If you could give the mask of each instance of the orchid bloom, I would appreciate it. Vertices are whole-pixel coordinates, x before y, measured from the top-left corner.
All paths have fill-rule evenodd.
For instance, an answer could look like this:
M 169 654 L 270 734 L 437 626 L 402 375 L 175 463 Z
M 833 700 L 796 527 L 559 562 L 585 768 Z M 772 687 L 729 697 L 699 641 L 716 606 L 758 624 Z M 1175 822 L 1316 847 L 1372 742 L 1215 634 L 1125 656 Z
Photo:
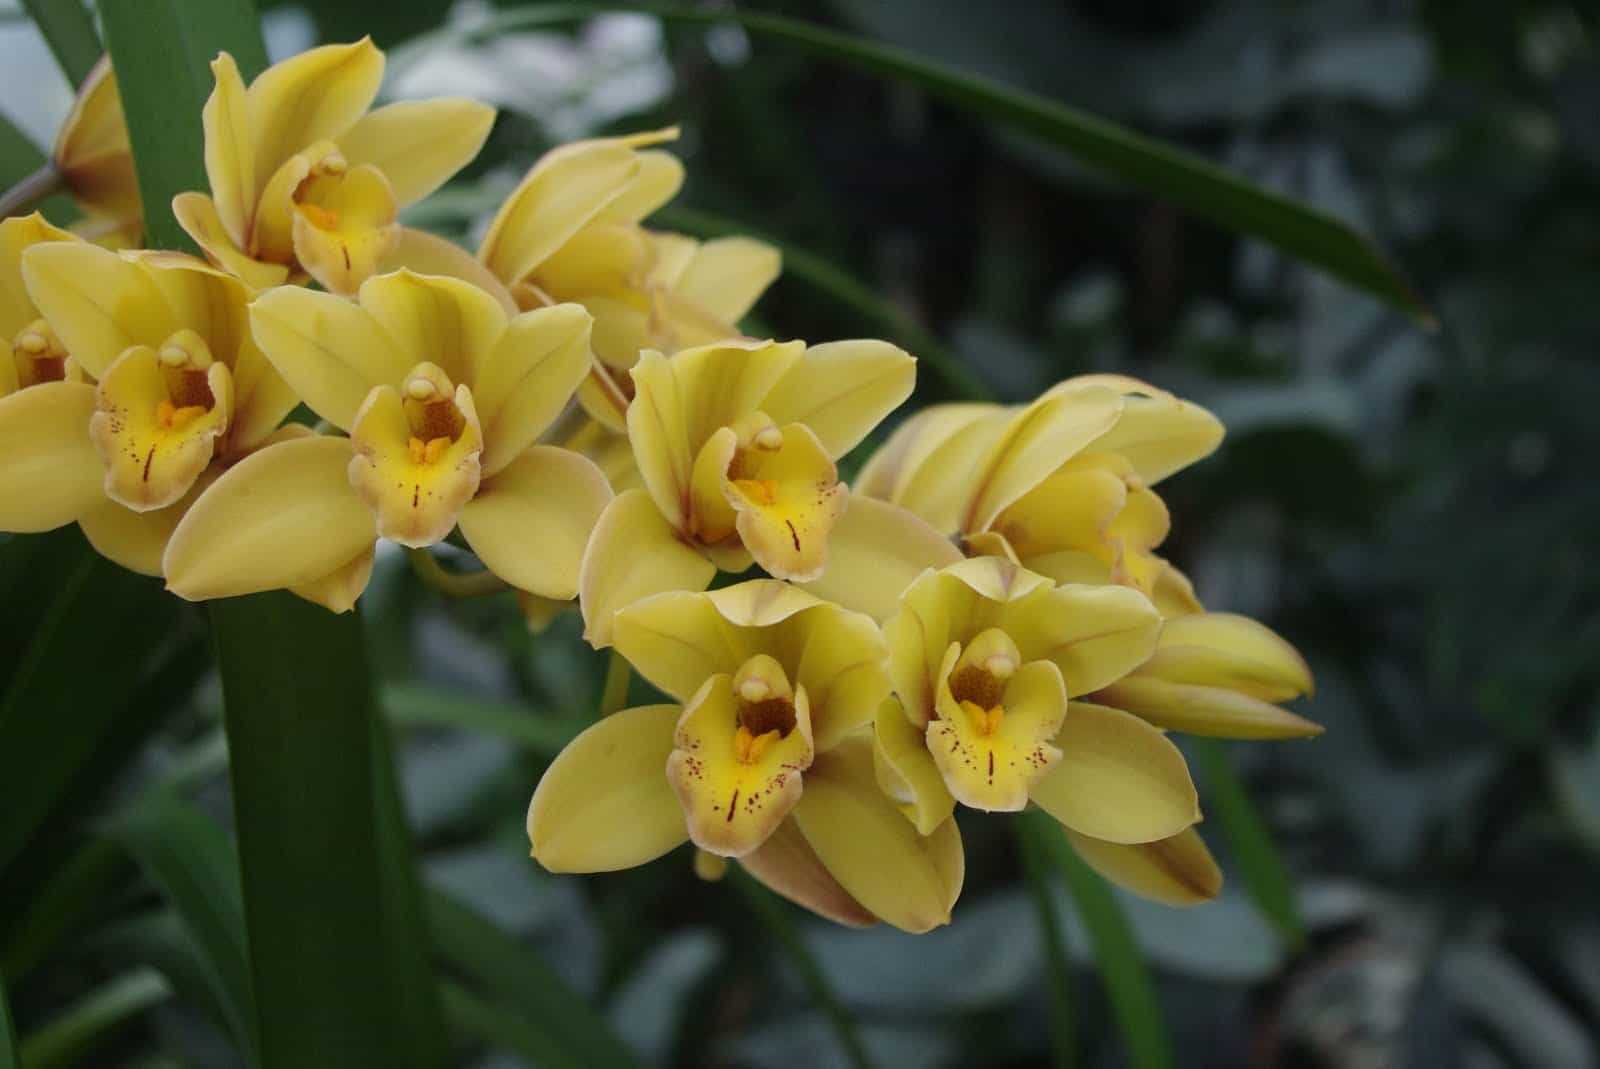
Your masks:
M 647 351 L 632 372 L 637 392 L 628 409 L 629 442 L 645 490 L 625 490 L 606 508 L 585 551 L 580 582 L 580 601 L 590 642 L 601 647 L 611 644 L 611 614 L 641 597 L 668 590 L 705 588 L 717 570 L 739 573 L 755 563 L 777 579 L 814 580 L 827 569 L 829 534 L 848 505 L 846 487 L 838 481 L 836 462 L 912 391 L 915 361 L 903 351 L 882 341 L 844 341 L 807 348 L 803 343 L 734 339 L 665 356 Z
M 625 137 L 587 140 L 558 147 L 539 159 L 498 211 L 480 247 L 479 257 L 524 309 L 565 300 L 583 304 L 595 316 L 594 345 L 596 363 L 578 396 L 587 411 L 611 431 L 622 434 L 633 388 L 629 373 L 645 349 L 669 353 L 739 335 L 736 325 L 780 272 L 781 255 L 767 244 L 740 236 L 702 241 L 640 227 L 638 222 L 676 195 L 683 181 L 683 167 L 671 154 L 648 147 L 677 137 L 676 128 Z
M 52 162 L 75 201 L 87 214 L 136 234 L 142 229 L 142 207 L 118 85 L 107 56 L 93 66 L 76 96 L 74 105 L 58 134 L 52 153 Z
M 964 871 L 959 833 L 949 816 L 920 835 L 875 786 L 869 725 L 890 691 L 885 643 L 873 621 L 769 578 L 709 592 L 666 592 L 639 601 L 615 615 L 615 648 L 677 703 L 624 710 L 593 725 L 567 747 L 544 775 L 529 807 L 528 828 L 535 858 L 552 871 L 606 871 L 646 863 L 688 840 L 709 853 L 738 859 L 756 878 L 810 909 L 848 925 L 884 922 L 919 932 L 947 922 Z
M 49 473 L 50 489 L 15 495 L 16 508 L 53 510 L 23 529 L 38 529 L 76 519 L 97 551 L 134 571 L 157 575 L 167 541 L 183 514 L 204 488 L 224 470 L 273 439 L 298 400 L 254 345 L 247 323 L 248 293 L 239 281 L 190 256 L 167 252 L 113 252 L 77 240 L 33 244 L 20 259 L 27 290 L 44 317 L 19 344 L 64 354 L 97 382 L 60 382 L 21 391 L 3 423 L 20 440 L 5 452 L 5 466 Z
M 421 548 L 443 541 L 456 527 L 489 569 L 513 586 L 548 598 L 569 599 L 576 593 L 578 565 L 587 535 L 612 493 L 591 461 L 568 450 L 534 444 L 571 398 L 588 367 L 590 318 L 580 306 L 564 305 L 513 315 L 490 294 L 460 280 L 401 271 L 364 282 L 356 302 L 300 288 L 282 287 L 258 297 L 250 307 L 250 326 L 267 357 L 311 410 L 350 437 L 317 436 L 275 444 L 228 471 L 200 497 L 175 532 L 164 561 L 169 588 L 189 599 L 217 598 L 296 585 L 370 556 L 378 537 Z M 367 577 L 351 572 L 352 602 Z
M 246 88 L 233 57 L 223 51 L 211 65 L 216 85 L 202 112 L 209 193 L 187 192 L 175 197 L 171 208 L 181 225 L 214 262 L 257 291 L 311 277 L 331 292 L 350 295 L 379 268 L 401 240 L 396 213 L 439 187 L 477 154 L 492 127 L 495 110 L 472 100 L 448 99 L 394 103 L 369 112 L 384 73 L 384 55 L 367 38 L 353 44 L 320 46 L 269 67 Z

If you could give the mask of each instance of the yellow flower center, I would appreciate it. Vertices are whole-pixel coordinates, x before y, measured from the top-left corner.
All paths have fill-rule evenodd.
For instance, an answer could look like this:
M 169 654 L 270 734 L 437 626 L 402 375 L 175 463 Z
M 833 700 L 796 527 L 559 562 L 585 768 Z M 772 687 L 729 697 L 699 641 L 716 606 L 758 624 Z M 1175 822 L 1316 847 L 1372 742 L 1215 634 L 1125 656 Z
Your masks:
M 139 512 L 162 508 L 179 500 L 205 470 L 225 441 L 233 410 L 233 380 L 228 366 L 214 358 L 208 343 L 193 329 L 175 331 L 157 350 L 147 346 L 130 347 L 112 364 L 97 388 L 97 410 L 90 421 L 90 433 L 106 466 L 106 495 Z
M 772 657 L 760 653 L 746 660 L 735 674 L 713 676 L 685 708 L 678 724 L 674 750 L 668 762 L 668 775 L 683 806 L 691 837 L 703 849 L 722 856 L 739 856 L 759 846 L 781 822 L 799 798 L 802 787 L 801 775 L 814 757 L 808 699 L 803 688 L 793 688 L 783 667 Z
M 953 796 L 967 805 L 988 810 L 1017 810 L 1026 806 L 1028 789 L 1061 755 L 1050 743 L 1066 711 L 1065 693 L 1055 667 L 1043 661 L 1024 666 L 1015 643 L 1003 630 L 990 629 L 977 635 L 964 647 L 953 641 L 944 657 L 936 699 L 938 717 L 928 723 L 925 741 Z
M 412 369 L 398 387 L 378 386 L 369 394 L 350 431 L 355 454 L 349 472 L 352 484 L 374 510 L 380 535 L 410 546 L 429 546 L 448 537 L 462 506 L 478 491 L 483 436 L 471 394 L 467 386 L 454 387 L 440 367 L 425 362 Z

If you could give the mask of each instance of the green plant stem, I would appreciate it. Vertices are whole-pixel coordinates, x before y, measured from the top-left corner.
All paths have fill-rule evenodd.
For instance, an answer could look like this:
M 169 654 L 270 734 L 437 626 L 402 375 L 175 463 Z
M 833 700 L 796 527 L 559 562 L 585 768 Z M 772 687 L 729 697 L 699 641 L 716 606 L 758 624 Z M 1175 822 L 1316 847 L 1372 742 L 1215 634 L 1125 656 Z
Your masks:
M 1036 911 L 1050 989 L 1051 1034 L 1055 1065 L 1060 1069 L 1069 1069 L 1076 1064 L 1076 1029 L 1073 1012 L 1071 963 L 1067 953 L 1066 937 L 1059 919 L 1049 882 L 1050 849 L 1044 836 L 1059 833 L 1045 825 L 1052 819 L 1036 810 L 1020 816 L 1015 826 L 1029 895 Z
M 414 573 L 428 587 L 445 596 L 458 599 L 470 598 L 497 594 L 511 589 L 510 585 L 486 569 L 470 572 L 453 572 L 445 568 L 429 548 L 407 548 L 407 557 Z
M 172 992 L 167 980 L 152 968 L 140 968 L 109 981 L 33 1033 L 25 1037 L 20 1045 L 21 1063 L 29 1069 L 54 1069 L 85 1064 L 84 1055 L 117 1026 L 168 998 Z
M 103 51 L 88 9 L 81 0 L 22 0 L 23 5 L 38 26 L 68 81 L 75 89 L 81 87 Z
M 1203 780 L 1208 789 L 1208 798 L 1231 845 L 1245 885 L 1255 902 L 1290 948 L 1297 949 L 1304 945 L 1305 935 L 1291 878 L 1264 819 L 1235 771 L 1228 751 L 1222 742 L 1210 738 L 1194 738 L 1192 742 L 1193 752 Z
M 834 993 L 824 973 L 787 913 L 785 905 L 770 891 L 738 866 L 733 866 L 727 882 L 735 886 L 765 927 L 784 949 L 814 1001 L 829 1022 L 849 1063 L 857 1069 L 872 1069 L 873 1064 L 852 1017 Z
M 603 687 L 598 709 L 597 719 L 601 719 L 621 710 L 626 704 L 631 676 L 631 666 L 622 654 L 614 649 L 609 654 Z

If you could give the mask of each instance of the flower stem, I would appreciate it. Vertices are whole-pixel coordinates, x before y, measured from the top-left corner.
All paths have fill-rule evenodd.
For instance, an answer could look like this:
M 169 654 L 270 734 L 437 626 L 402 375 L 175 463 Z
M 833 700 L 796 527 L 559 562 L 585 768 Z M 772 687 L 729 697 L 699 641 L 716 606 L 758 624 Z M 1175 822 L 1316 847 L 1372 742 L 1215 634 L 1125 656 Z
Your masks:
M 1048 830 L 1040 826 L 1041 814 L 1023 814 L 1016 827 L 1028 891 L 1037 913 L 1050 988 L 1050 1017 L 1054 1064 L 1061 1069 L 1067 1069 L 1076 1064 L 1074 1040 L 1075 1032 L 1071 995 L 1071 964 L 1067 954 L 1065 937 L 1051 893 L 1048 878 L 1050 860 L 1048 847 L 1040 838 Z
M 44 164 L 0 195 L 0 218 L 8 218 L 15 215 L 20 215 L 34 208 L 38 203 L 64 188 L 63 178 L 52 161 L 47 160 Z
M 449 572 L 428 548 L 408 548 L 407 554 L 412 570 L 424 584 L 442 595 L 453 598 L 469 598 L 495 594 L 511 589 L 507 583 L 486 569 L 468 573 Z
M 794 926 L 784 907 L 771 892 L 738 866 L 732 866 L 728 882 L 736 886 L 756 914 L 785 950 L 817 1006 L 829 1021 L 850 1065 L 857 1069 L 872 1069 L 873 1063 L 849 1013 L 835 995 L 818 963 Z

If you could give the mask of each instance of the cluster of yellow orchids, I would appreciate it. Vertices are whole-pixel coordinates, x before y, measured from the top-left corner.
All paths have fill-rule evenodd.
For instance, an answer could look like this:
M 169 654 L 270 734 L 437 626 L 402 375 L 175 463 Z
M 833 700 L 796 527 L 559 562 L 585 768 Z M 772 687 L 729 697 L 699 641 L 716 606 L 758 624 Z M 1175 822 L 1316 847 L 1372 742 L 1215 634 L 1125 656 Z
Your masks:
M 1307 664 L 1285 640 L 1249 618 L 1204 610 L 1185 575 L 1158 555 L 1170 517 L 1154 485 L 1217 448 L 1223 428 L 1206 410 L 1137 380 L 1104 374 L 1068 379 L 1026 406 L 972 403 L 929 406 L 900 422 L 848 486 L 836 466 L 913 392 L 915 359 L 886 341 L 811 344 L 744 337 L 736 325 L 780 272 L 778 251 L 745 237 L 702 242 L 642 225 L 683 183 L 670 130 L 563 145 L 538 160 L 496 213 L 475 253 L 399 224 L 397 212 L 438 188 L 480 151 L 495 113 L 473 100 L 439 99 L 374 107 L 385 57 L 366 41 L 314 49 L 273 66 L 247 85 L 224 53 L 202 116 L 208 189 L 180 194 L 170 208 L 206 258 L 136 248 L 140 212 L 114 78 L 102 64 L 85 87 L 55 157 L 91 222 L 71 232 L 33 215 L 0 222 L 0 530 L 31 533 L 76 523 L 99 552 L 195 601 L 283 588 L 337 612 L 352 608 L 367 585 L 380 538 L 418 549 L 454 541 L 522 596 L 532 621 L 576 599 L 591 644 L 611 648 L 672 701 L 611 712 L 575 739 L 542 777 L 526 817 L 534 857 L 554 872 L 598 872 L 643 864 L 691 841 L 703 872 L 732 859 L 780 894 L 840 923 L 924 931 L 949 922 L 965 871 L 955 808 L 1050 813 L 1086 862 L 1115 883 L 1165 903 L 1190 904 L 1215 896 L 1222 876 L 1195 829 L 1202 816 L 1184 758 L 1168 732 L 1262 740 L 1309 736 L 1321 729 L 1281 706 L 1312 688 Z

